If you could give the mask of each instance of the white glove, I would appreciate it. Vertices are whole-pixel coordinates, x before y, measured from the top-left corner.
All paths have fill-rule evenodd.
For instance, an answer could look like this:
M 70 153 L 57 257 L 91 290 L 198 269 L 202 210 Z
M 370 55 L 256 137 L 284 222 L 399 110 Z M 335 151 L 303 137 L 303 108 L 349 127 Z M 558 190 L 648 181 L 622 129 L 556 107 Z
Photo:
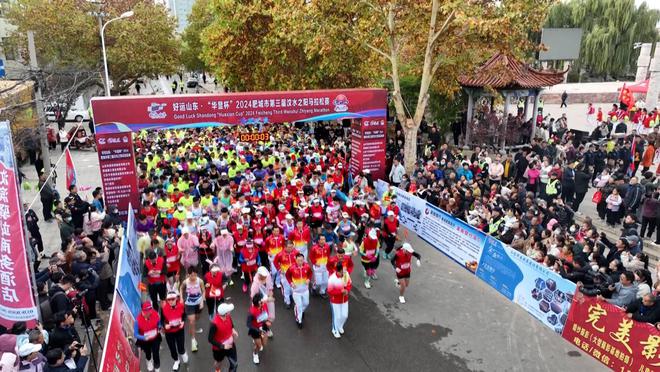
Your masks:
M 421 266 L 421 262 L 422 261 L 418 260 L 417 259 L 416 264 L 419 268 Z

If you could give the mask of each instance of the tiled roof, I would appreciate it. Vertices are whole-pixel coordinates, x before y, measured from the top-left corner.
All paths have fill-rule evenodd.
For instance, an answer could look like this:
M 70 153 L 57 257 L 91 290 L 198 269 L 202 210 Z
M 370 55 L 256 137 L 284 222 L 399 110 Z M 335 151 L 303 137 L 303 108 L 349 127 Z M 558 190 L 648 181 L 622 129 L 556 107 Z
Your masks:
M 461 75 L 458 79 L 461 85 L 468 87 L 482 87 L 489 86 L 496 89 L 525 89 L 546 87 L 562 83 L 564 79 L 564 71 L 543 71 L 537 70 L 519 61 L 513 57 L 501 53 L 497 53 L 481 66 L 471 75 Z

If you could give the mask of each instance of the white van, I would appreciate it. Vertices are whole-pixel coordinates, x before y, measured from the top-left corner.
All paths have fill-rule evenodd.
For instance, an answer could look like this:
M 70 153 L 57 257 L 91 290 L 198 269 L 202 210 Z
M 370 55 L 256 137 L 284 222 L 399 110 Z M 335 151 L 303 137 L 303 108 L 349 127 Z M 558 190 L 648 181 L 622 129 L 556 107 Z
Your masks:
M 81 94 L 71 106 L 66 116 L 65 120 L 78 122 L 83 121 L 89 121 L 89 113 L 87 108 L 85 104 L 83 96 Z M 55 110 L 58 104 L 57 102 L 53 102 L 45 107 L 47 121 L 56 122 Z

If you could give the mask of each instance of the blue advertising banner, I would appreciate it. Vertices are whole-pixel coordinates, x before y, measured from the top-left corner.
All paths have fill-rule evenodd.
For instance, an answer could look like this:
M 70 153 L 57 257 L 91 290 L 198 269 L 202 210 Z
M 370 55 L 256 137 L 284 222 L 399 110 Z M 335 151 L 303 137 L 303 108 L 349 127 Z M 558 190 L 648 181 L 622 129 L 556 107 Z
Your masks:
M 491 237 L 487 237 L 476 275 L 509 299 L 522 307 L 533 316 L 558 333 L 562 333 L 576 288 L 576 285 L 523 254 L 503 244 L 499 241 Z
M 122 238 L 118 262 L 119 262 L 116 288 L 122 297 L 134 318 L 138 315 L 141 310 L 141 297 L 139 287 L 141 280 L 141 264 L 140 255 L 137 246 L 137 242 L 135 228 L 135 219 L 133 210 L 131 205 L 129 204 L 126 230 Z

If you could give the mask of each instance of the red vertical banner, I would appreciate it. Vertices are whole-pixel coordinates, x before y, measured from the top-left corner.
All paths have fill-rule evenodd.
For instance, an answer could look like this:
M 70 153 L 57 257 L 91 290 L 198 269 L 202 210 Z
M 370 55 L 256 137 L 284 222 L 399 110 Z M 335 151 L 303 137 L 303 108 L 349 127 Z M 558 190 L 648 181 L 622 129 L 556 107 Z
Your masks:
M 387 120 L 384 118 L 371 118 L 362 120 L 362 165 L 364 169 L 369 169 L 373 175 L 375 179 L 385 179 L 386 153 L 386 126 Z
M 598 360 L 612 370 L 626 372 L 647 372 L 660 370 L 660 332 L 652 324 L 636 321 L 628 317 L 624 310 L 616 306 L 576 292 L 562 336 L 571 343 Z
M 351 124 L 351 157 L 349 165 L 349 171 L 354 175 L 358 174 L 359 172 L 363 170 L 362 143 L 362 127 L 360 119 L 354 119 Z
M 67 191 L 71 185 L 77 185 L 77 176 L 75 168 L 71 154 L 68 146 L 65 151 L 66 165 L 66 183 Z
M 24 219 L 19 198 L 19 190 L 10 131 L 9 122 L 0 122 L 0 325 L 10 328 L 14 322 L 21 321 L 31 322 L 38 319 L 38 315 L 31 285 L 25 285 L 31 282 L 31 277 L 26 250 Z
M 127 210 L 130 204 L 137 206 L 139 205 L 139 193 L 137 183 L 137 175 L 132 137 L 132 133 L 128 132 L 120 132 L 122 133 L 102 134 L 97 134 L 96 139 L 103 189 L 107 205 L 117 205 L 120 215 L 125 218 L 127 215 Z
M 140 370 L 139 361 L 139 353 L 134 342 L 128 340 L 133 337 L 134 327 L 134 319 L 119 293 L 115 292 L 109 325 L 101 363 L 101 371 L 114 372 L 114 371 L 131 372 L 137 372 Z

